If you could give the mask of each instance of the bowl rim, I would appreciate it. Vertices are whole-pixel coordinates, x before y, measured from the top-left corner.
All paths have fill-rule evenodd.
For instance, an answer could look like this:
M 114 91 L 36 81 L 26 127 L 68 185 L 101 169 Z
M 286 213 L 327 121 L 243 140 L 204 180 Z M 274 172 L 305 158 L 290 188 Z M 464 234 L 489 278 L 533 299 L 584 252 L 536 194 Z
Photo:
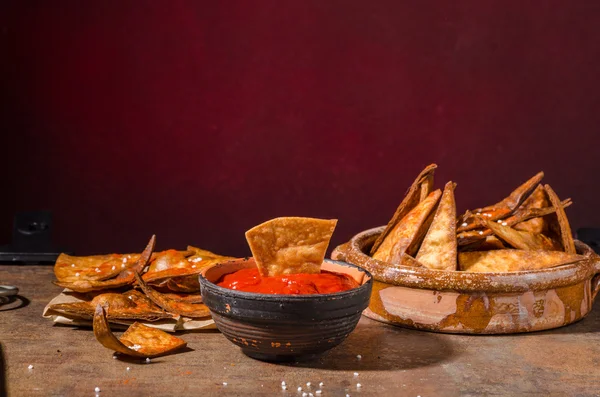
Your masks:
M 576 239 L 576 248 L 587 258 L 578 262 L 550 268 L 511 272 L 480 272 L 446 271 L 417 267 L 410 267 L 399 265 L 391 265 L 373 258 L 364 252 L 363 248 L 369 244 L 384 230 L 385 226 L 381 226 L 363 231 L 353 236 L 344 248 L 338 247 L 347 262 L 358 265 L 370 271 L 374 280 L 392 285 L 424 289 L 463 291 L 467 292 L 522 292 L 534 290 L 541 290 L 572 285 L 587 279 L 591 279 L 600 272 L 600 257 L 588 246 Z M 379 270 L 374 265 L 380 265 L 386 270 Z
M 300 294 L 296 295 L 286 294 L 268 294 L 240 291 L 219 286 L 206 278 L 205 274 L 210 270 L 216 267 L 221 266 L 230 265 L 234 263 L 249 261 L 253 257 L 247 257 L 218 263 L 205 267 L 198 276 L 201 288 L 209 288 L 220 295 L 225 294 L 242 299 L 262 301 L 275 301 L 279 302 L 284 301 L 291 302 L 298 302 L 322 299 L 331 300 L 337 300 L 367 292 L 371 289 L 374 279 L 373 275 L 366 269 L 351 263 L 332 259 L 324 258 L 324 262 L 330 263 L 335 265 L 354 268 L 364 273 L 368 279 L 356 288 L 351 289 L 339 292 L 322 294 Z

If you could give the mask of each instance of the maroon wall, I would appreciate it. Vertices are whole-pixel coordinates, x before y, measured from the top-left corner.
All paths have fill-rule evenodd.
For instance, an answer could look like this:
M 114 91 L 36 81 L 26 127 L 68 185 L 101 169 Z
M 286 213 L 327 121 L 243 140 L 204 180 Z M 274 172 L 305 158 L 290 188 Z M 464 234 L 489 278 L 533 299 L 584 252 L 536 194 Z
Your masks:
M 9 240 L 12 213 L 19 210 L 47 208 L 54 211 L 56 241 L 80 253 L 140 250 L 151 233 L 157 233 L 160 248 L 194 244 L 219 252 L 240 255 L 247 253 L 243 231 L 271 217 L 291 215 L 339 218 L 333 244 L 341 243 L 360 230 L 386 223 L 417 172 L 430 161 L 439 163 L 438 186 L 450 179 L 456 181 L 459 210 L 495 202 L 540 169 L 561 197 L 571 196 L 575 204 L 568 210 L 574 227 L 600 224 L 598 197 L 600 102 L 600 7 L 598 2 L 483 2 L 319 1 L 161 2 L 120 1 L 4 2 L 0 7 L 2 68 L 3 192 L 0 220 L 2 241 Z

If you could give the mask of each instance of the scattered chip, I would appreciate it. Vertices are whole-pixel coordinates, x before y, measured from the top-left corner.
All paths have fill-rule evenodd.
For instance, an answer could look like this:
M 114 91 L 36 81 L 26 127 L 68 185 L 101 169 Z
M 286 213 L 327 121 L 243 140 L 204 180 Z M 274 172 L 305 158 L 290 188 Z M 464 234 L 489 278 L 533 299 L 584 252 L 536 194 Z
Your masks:
M 425 200 L 417 204 L 401 221 L 396 224 L 392 230 L 386 237 L 373 256 L 373 258 L 386 262 L 398 264 L 401 262 L 402 255 L 406 253 L 413 256 L 428 229 L 430 222 L 434 218 L 430 217 L 441 196 L 441 192 L 439 189 L 429 194 Z
M 133 265 L 140 255 L 138 254 L 128 254 L 124 255 L 120 254 L 101 255 L 87 256 L 83 257 L 73 256 L 62 253 L 58 257 L 55 263 L 54 270 L 55 275 L 58 281 L 66 283 L 74 282 L 84 280 L 92 280 L 96 281 L 105 280 L 117 276 L 124 268 L 120 265 L 126 264 L 129 266 Z
M 536 188 L 532 194 L 526 199 L 518 210 L 521 211 L 529 209 L 550 207 L 551 204 L 543 187 L 540 183 Z M 532 232 L 533 233 L 547 233 L 547 225 L 544 217 L 536 217 L 519 223 L 514 226 L 516 230 Z
M 549 268 L 577 262 L 584 259 L 584 256 L 571 254 L 559 251 L 533 251 L 510 249 L 488 251 L 462 252 L 458 253 L 459 270 L 471 272 L 509 272 Z
M 331 237 L 335 228 L 337 220 L 327 220 L 311 218 L 291 217 L 283 217 L 270 220 L 248 230 L 245 235 L 260 273 L 264 277 L 286 274 L 309 273 L 319 273 Z
M 456 184 L 452 182 L 448 182 L 445 187 L 432 222 L 419 249 L 416 259 L 424 266 L 432 269 L 452 271 L 457 270 L 457 250 L 456 227 L 456 206 L 454 196 L 454 191 Z
M 437 164 L 430 164 L 422 170 L 408 190 L 403 200 L 402 200 L 388 224 L 384 230 L 374 243 L 371 249 L 371 254 L 373 256 L 388 235 L 395 227 L 419 202 L 423 201 L 429 196 L 433 183 L 433 177 Z
M 135 277 L 138 284 L 148 298 L 157 305 L 166 311 L 175 314 L 193 318 L 197 318 L 210 316 L 210 312 L 207 306 L 201 303 L 190 303 L 172 299 L 167 295 L 162 294 L 146 284 L 142 278 L 136 272 Z
M 180 338 L 170 335 L 164 331 L 137 323 L 132 324 L 122 336 L 119 340 L 111 331 L 107 320 L 105 311 L 101 304 L 98 304 L 95 309 L 95 314 L 93 318 L 93 329 L 96 339 L 104 346 L 115 351 L 129 356 L 140 357 L 155 357 L 168 354 L 185 347 L 187 343 Z
M 148 264 L 154 248 L 156 237 L 153 235 L 148 243 L 146 247 L 133 266 L 128 267 L 120 271 L 116 278 L 102 281 L 86 280 L 67 282 L 56 281 L 55 284 L 64 288 L 68 288 L 77 292 L 87 292 L 119 288 L 132 284 L 134 279 L 134 272 L 141 272 Z
M 107 316 L 109 320 L 143 320 L 152 322 L 164 319 L 169 319 L 173 318 L 173 314 L 169 314 L 159 307 L 141 292 L 135 290 L 131 290 L 123 293 L 107 293 L 99 294 L 90 301 L 54 304 L 48 308 L 53 311 L 71 317 L 92 320 L 96 307 L 99 303 L 107 308 Z

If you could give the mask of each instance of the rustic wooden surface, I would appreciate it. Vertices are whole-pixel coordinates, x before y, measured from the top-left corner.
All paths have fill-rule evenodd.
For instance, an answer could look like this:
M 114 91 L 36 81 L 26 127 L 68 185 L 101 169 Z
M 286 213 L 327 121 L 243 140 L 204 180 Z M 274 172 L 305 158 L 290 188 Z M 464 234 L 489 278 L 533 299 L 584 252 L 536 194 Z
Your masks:
M 521 335 L 499 336 L 473 336 L 447 335 L 409 330 L 385 325 L 363 317 L 354 333 L 341 345 L 313 361 L 282 365 L 261 362 L 249 358 L 217 332 L 199 332 L 182 334 L 190 349 L 182 353 L 155 359 L 148 364 L 135 360 L 113 359 L 112 353 L 96 342 L 91 330 L 55 325 L 41 317 L 43 306 L 62 289 L 51 284 L 53 268 L 44 266 L 0 266 L 0 284 L 17 285 L 25 306 L 17 308 L 22 302 L 18 301 L 0 307 L 0 395 L 19 396 L 122 396 L 221 395 L 298 397 L 298 386 L 317 397 L 318 382 L 324 382 L 321 396 L 428 396 L 531 395 L 600 396 L 600 301 L 584 321 L 556 330 Z M 283 379 L 289 388 L 284 391 L 281 387 Z M 95 393 L 94 388 L 99 386 L 101 393 Z

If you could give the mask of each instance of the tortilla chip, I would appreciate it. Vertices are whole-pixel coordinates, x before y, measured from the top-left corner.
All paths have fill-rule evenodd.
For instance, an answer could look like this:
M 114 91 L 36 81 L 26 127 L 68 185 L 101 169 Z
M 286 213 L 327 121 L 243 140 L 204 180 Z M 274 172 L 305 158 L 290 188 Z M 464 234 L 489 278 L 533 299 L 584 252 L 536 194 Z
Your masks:
M 536 188 L 532 194 L 526 199 L 517 211 L 529 208 L 543 208 L 551 206 L 550 202 L 543 186 L 540 183 Z M 543 217 L 536 217 L 519 223 L 514 226 L 515 230 L 526 231 L 533 233 L 547 233 L 547 224 Z
M 503 219 L 501 224 L 504 226 L 513 226 L 521 222 L 534 218 L 546 216 L 555 212 L 556 208 L 552 207 L 538 208 L 528 208 L 520 209 L 511 216 L 505 219 Z M 458 246 L 466 246 L 492 235 L 491 229 L 485 228 L 483 222 L 485 218 L 481 217 L 477 217 L 476 222 L 476 227 L 480 228 L 478 229 L 457 233 Z M 569 198 L 561 203 L 564 209 L 572 204 Z
M 453 271 L 457 269 L 457 250 L 456 227 L 456 207 L 454 195 L 454 191 L 456 184 L 452 182 L 448 182 L 445 187 L 432 222 L 419 249 L 416 259 L 424 266 L 431 269 L 444 270 Z
M 554 191 L 547 183 L 544 187 L 552 204 L 556 211 L 555 212 L 559 227 L 560 231 L 559 231 L 562 243 L 563 248 L 566 253 L 576 254 L 576 251 L 572 234 L 568 219 L 564 210 L 565 207 L 562 204 L 560 200 Z
M 392 217 L 387 226 L 372 246 L 370 254 L 373 256 L 388 235 L 395 227 L 419 202 L 423 201 L 429 196 L 429 192 L 426 190 L 431 190 L 433 183 L 433 177 L 437 164 L 430 164 L 422 170 L 408 190 L 405 196 Z M 427 196 L 423 196 L 426 192 Z
M 508 249 L 501 249 L 503 250 L 464 252 L 458 253 L 459 270 L 471 272 L 509 272 L 549 268 L 572 263 L 585 259 L 580 255 L 575 255 L 559 251 L 532 251 Z
M 55 263 L 54 270 L 55 276 L 59 282 L 72 282 L 84 280 L 93 280 L 97 281 L 109 279 L 116 276 L 128 266 L 129 266 L 139 259 L 139 254 L 115 254 L 87 256 L 73 256 L 62 253 L 58 257 Z
M 184 267 L 188 267 L 188 262 L 186 258 L 194 254 L 192 251 L 181 251 L 170 249 L 165 251 L 158 253 L 154 255 L 150 264 L 148 268 L 148 272 L 157 272 L 173 268 Z
M 117 293 L 106 293 L 95 296 L 91 301 L 85 302 L 64 303 L 52 305 L 49 308 L 54 311 L 65 315 L 71 317 L 90 320 L 94 317 L 94 312 L 97 305 L 100 304 L 107 307 L 107 317 L 111 320 L 136 320 L 157 321 L 163 319 L 172 319 L 173 315 L 165 312 L 139 291 L 131 290 L 121 294 Z
M 142 253 L 134 264 L 119 273 L 116 278 L 103 281 L 87 280 L 81 280 L 70 282 L 56 281 L 54 284 L 70 289 L 77 292 L 87 292 L 119 288 L 132 284 L 134 279 L 134 273 L 143 271 L 143 269 L 147 266 L 152 254 L 155 245 L 156 237 L 153 235 Z
M 149 299 L 157 305 L 166 311 L 173 314 L 194 318 L 210 316 L 210 312 L 207 306 L 201 303 L 200 304 L 184 302 L 172 299 L 168 296 L 156 291 L 145 283 L 143 279 L 136 272 L 135 276 L 137 283 Z
M 120 339 L 117 339 L 111 331 L 107 320 L 105 311 L 101 304 L 98 304 L 95 309 L 95 314 L 93 318 L 93 330 L 96 338 L 104 347 L 129 356 L 140 357 L 155 357 L 167 354 L 173 352 L 186 346 L 186 342 L 161 330 L 143 325 L 139 323 L 135 323 L 130 326 Z
M 560 249 L 560 247 L 557 247 L 551 239 L 540 233 L 533 233 L 526 231 L 522 231 L 514 229 L 508 225 L 504 226 L 500 223 L 484 220 L 485 224 L 497 237 L 506 242 L 512 247 L 522 250 L 551 250 L 549 251 Z
M 538 185 L 544 176 L 544 172 L 540 172 L 514 190 L 510 195 L 501 201 L 493 205 L 469 211 L 462 215 L 458 221 L 459 225 L 457 231 L 460 232 L 471 230 L 477 228 L 477 218 L 482 217 L 487 218 L 487 220 L 497 220 L 505 218 L 511 215 L 530 195 Z
M 248 230 L 245 235 L 260 273 L 262 277 L 286 274 L 307 273 L 319 273 L 330 240 L 338 220 L 327 220 L 311 218 L 290 217 L 272 219 Z
M 430 194 L 423 202 L 419 203 L 399 222 L 394 226 L 393 230 L 389 233 L 373 256 L 373 258 L 384 262 L 395 263 L 401 263 L 402 255 L 406 253 L 413 256 L 427 231 L 430 223 L 433 219 L 432 215 L 441 195 L 441 191 L 438 189 Z

